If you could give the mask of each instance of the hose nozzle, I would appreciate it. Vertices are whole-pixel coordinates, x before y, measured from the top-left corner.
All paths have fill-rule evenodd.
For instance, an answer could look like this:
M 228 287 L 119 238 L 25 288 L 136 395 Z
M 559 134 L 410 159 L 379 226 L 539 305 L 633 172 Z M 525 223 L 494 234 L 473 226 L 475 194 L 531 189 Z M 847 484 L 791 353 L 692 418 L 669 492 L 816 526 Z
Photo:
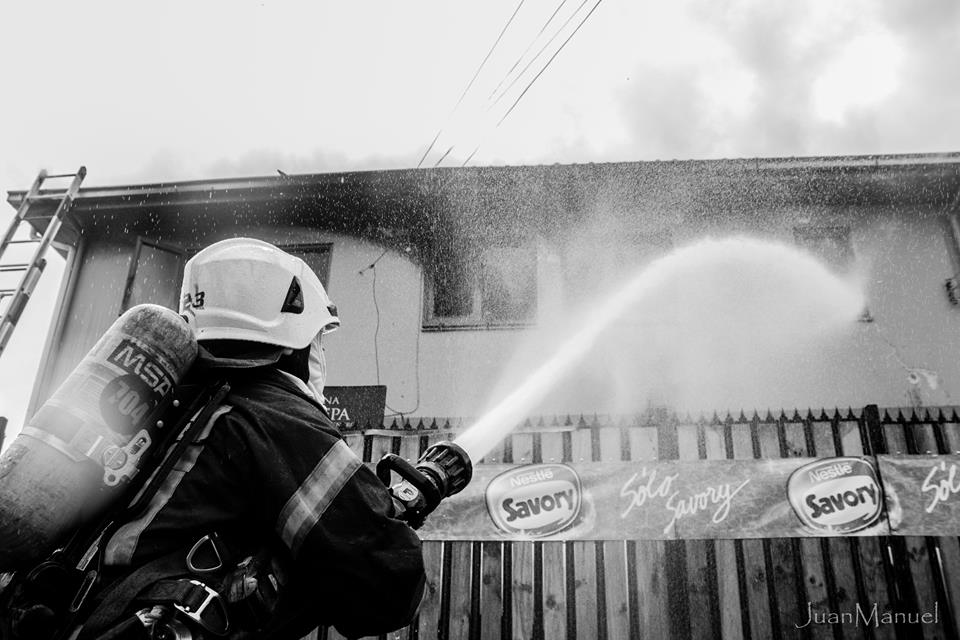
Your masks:
M 378 477 L 388 488 L 398 508 L 397 517 L 408 522 L 412 528 L 419 528 L 427 517 L 439 504 L 442 500 L 461 491 L 469 482 L 472 477 L 472 462 L 464 449 L 452 442 L 444 441 L 435 444 L 428 448 L 415 465 L 394 454 L 385 454 L 377 464 L 376 471 Z M 394 485 L 390 484 L 392 472 L 396 472 L 402 480 Z

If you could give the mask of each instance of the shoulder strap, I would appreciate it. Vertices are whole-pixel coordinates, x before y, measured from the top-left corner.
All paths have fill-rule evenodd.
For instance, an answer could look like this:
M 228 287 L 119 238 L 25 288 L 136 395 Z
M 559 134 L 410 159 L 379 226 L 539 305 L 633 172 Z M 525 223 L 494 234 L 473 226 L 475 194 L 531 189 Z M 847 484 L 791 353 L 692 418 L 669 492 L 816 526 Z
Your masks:
M 168 446 L 168 452 L 152 474 L 146 474 L 149 479 L 145 486 L 137 493 L 134 500 L 118 517 L 121 522 L 137 516 L 146 508 L 153 496 L 189 445 L 193 443 L 197 436 L 206 426 L 211 416 L 221 406 L 222 402 L 231 389 L 227 382 L 218 382 L 201 392 L 192 405 L 199 405 L 199 411 L 189 411 L 187 414 L 189 422 L 185 429 L 171 429 L 173 435 L 182 430 L 182 436 L 179 436 L 172 446 Z

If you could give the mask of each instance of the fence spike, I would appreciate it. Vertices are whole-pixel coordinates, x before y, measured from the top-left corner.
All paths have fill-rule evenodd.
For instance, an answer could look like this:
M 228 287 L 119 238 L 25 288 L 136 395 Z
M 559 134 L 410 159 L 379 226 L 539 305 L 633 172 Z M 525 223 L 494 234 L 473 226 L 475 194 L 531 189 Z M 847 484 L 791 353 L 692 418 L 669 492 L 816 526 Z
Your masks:
M 826 412 L 825 408 L 821 408 L 821 413 L 819 418 L 818 419 L 819 421 L 823 421 L 827 422 L 830 421 L 830 417 Z
M 789 419 L 792 421 L 798 422 L 802 422 L 803 419 L 799 413 L 798 409 L 794 407 L 794 412 L 792 417 Z

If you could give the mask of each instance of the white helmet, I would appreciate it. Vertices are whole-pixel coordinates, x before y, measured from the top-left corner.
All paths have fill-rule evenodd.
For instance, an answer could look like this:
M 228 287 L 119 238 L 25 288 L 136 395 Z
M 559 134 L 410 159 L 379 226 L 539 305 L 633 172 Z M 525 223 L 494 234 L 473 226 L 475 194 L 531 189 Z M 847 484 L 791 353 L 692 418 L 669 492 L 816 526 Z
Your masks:
M 236 238 L 215 243 L 200 251 L 186 263 L 181 291 L 180 313 L 186 317 L 198 340 L 240 340 L 296 349 L 307 347 L 319 333 L 326 333 L 340 326 L 336 309 L 317 276 L 304 261 L 266 242 L 249 238 Z

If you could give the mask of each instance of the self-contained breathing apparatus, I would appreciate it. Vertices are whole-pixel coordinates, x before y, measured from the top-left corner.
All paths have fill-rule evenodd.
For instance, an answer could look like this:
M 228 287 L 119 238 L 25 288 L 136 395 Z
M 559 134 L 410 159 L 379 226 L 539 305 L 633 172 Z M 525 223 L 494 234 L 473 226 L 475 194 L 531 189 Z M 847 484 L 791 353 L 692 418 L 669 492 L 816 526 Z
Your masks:
M 172 311 L 153 305 L 139 305 L 122 314 L 39 411 L 0 460 L 0 573 L 0 603 L 0 638 L 7 640 L 58 640 L 68 638 L 107 599 L 143 607 L 98 636 L 112 638 L 164 638 L 186 640 L 197 637 L 196 630 L 214 638 L 227 634 L 234 625 L 254 631 L 267 623 L 275 608 L 284 577 L 277 555 L 267 548 L 247 557 L 237 557 L 215 531 L 203 536 L 189 549 L 152 562 L 108 586 L 103 565 L 104 546 L 123 524 L 141 517 L 173 468 L 207 425 L 231 388 L 226 381 L 198 382 L 188 373 L 197 355 L 197 344 L 183 319 Z
M 103 548 L 120 526 L 141 516 L 171 470 L 206 425 L 231 388 L 225 381 L 198 383 L 187 374 L 196 358 L 196 344 L 179 315 L 161 307 L 141 304 L 119 318 L 30 422 L 0 461 L 0 572 L 14 570 L 0 576 L 0 637 L 4 640 L 65 640 L 73 637 L 80 624 L 96 627 L 97 605 L 116 594 L 137 610 L 100 634 L 100 638 L 165 638 L 180 640 L 226 636 L 234 629 L 257 630 L 271 618 L 286 579 L 281 563 L 270 548 L 241 558 L 214 531 L 202 537 L 194 545 L 109 585 L 104 575 Z M 431 446 L 415 464 L 389 453 L 377 464 L 377 476 L 388 486 L 398 517 L 417 529 L 443 499 L 460 491 L 469 481 L 473 470 L 468 455 L 456 444 L 444 442 Z M 186 568 L 167 579 L 169 563 Z M 399 474 L 400 482 L 390 487 L 391 472 Z M 63 503 L 64 494 L 83 506 Z
M 140 305 L 127 311 L 111 326 L 22 431 L 0 461 L 0 571 L 14 570 L 0 596 L 0 630 L 5 638 L 40 640 L 60 637 L 85 611 L 92 596 L 102 584 L 102 546 L 121 525 L 142 513 L 170 470 L 230 389 L 226 383 L 200 384 L 183 380 L 197 356 L 197 343 L 183 319 L 173 311 L 154 305 Z

